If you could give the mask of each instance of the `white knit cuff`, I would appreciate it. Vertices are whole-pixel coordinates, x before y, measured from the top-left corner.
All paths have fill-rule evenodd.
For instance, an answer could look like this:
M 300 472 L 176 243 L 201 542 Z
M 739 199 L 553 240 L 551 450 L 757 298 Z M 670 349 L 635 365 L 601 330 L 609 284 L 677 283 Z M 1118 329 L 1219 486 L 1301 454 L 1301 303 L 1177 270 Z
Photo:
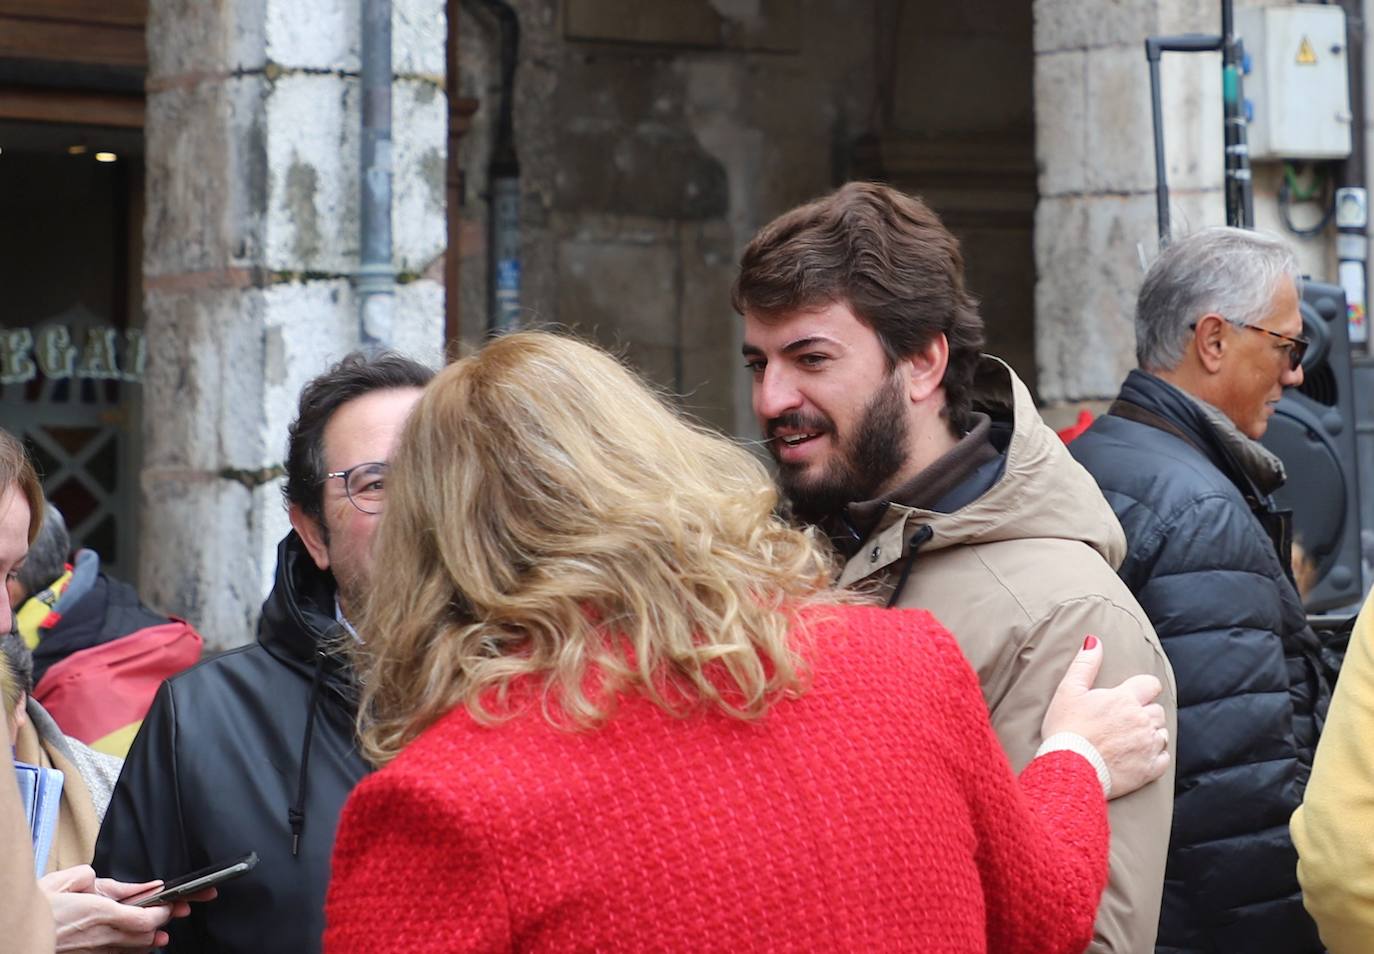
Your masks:
M 1076 753 L 1088 761 L 1093 768 L 1103 789 L 1105 797 L 1110 798 L 1112 788 L 1110 772 L 1101 754 L 1087 738 L 1073 732 L 1061 731 L 1044 740 L 1036 751 L 1036 757 L 1055 751 L 1068 751 Z

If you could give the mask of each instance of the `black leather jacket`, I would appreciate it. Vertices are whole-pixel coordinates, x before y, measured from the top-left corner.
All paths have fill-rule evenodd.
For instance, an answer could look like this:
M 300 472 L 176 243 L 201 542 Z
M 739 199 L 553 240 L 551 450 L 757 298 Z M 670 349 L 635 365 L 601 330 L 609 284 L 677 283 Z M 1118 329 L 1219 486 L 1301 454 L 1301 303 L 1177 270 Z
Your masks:
M 369 771 L 354 741 L 355 688 L 340 657 L 328 648 L 338 639 L 332 576 L 317 569 L 294 531 L 279 545 L 276 584 L 263 608 L 257 643 L 210 659 L 164 683 L 132 747 L 107 812 L 97 843 L 94 866 L 98 874 L 133 881 L 172 877 L 253 851 L 261 858 L 255 871 L 221 886 L 217 901 L 193 905 L 191 916 L 169 925 L 171 951 L 307 954 L 320 949 L 324 901 L 338 816 L 349 791 Z
M 1322 950 L 1314 925 L 1302 906 L 1288 824 L 1305 788 L 1320 727 L 1330 700 L 1330 686 L 1316 640 L 1290 578 L 1287 514 L 1276 510 L 1270 496 L 1284 478 L 1271 457 L 1222 418 L 1161 379 L 1136 370 L 1125 381 L 1116 407 L 1070 445 L 1071 453 L 1094 475 L 1126 532 L 1129 553 L 1119 572 L 1151 619 L 1174 670 L 1178 692 L 1176 797 L 1157 947 L 1159 954 L 1307 954 Z

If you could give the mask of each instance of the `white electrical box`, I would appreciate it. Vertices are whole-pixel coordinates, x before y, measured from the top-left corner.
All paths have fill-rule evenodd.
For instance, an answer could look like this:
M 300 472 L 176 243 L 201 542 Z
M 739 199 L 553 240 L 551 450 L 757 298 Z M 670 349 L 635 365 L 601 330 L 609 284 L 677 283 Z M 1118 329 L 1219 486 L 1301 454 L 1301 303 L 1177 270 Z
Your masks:
M 1236 28 L 1252 67 L 1243 80 L 1243 92 L 1252 113 L 1247 134 L 1251 159 L 1342 159 L 1350 154 L 1352 133 L 1344 11 L 1337 5 L 1303 4 L 1242 10 L 1236 12 Z

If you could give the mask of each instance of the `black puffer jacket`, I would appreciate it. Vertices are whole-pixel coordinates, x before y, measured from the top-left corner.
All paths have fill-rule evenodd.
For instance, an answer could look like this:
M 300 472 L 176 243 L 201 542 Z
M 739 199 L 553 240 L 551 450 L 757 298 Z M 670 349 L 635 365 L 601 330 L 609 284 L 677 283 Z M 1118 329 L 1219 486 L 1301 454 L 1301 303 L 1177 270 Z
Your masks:
M 1229 954 L 1303 954 L 1322 950 L 1315 928 L 1302 906 L 1288 822 L 1302 797 L 1331 690 L 1318 658 L 1318 646 L 1288 572 L 1289 545 L 1286 514 L 1276 512 L 1269 496 L 1284 480 L 1280 464 L 1222 417 L 1157 377 L 1135 370 L 1125 381 L 1116 406 L 1069 446 L 1074 456 L 1093 474 L 1124 527 L 1129 553 L 1119 572 L 1153 622 L 1172 665 L 1179 689 L 1176 800 L 1157 947 L 1158 952 L 1225 952 Z
M 254 871 L 221 887 L 218 900 L 193 906 L 191 917 L 170 925 L 171 951 L 303 954 L 320 950 L 324 900 L 337 821 L 346 796 L 368 770 L 354 743 L 355 689 L 338 655 L 323 651 L 335 638 L 333 578 L 317 569 L 294 531 L 279 546 L 276 584 L 263 609 L 257 643 L 211 659 L 164 683 L 131 749 L 99 835 L 94 864 L 99 874 L 131 881 L 171 877 L 255 850 L 261 860 Z

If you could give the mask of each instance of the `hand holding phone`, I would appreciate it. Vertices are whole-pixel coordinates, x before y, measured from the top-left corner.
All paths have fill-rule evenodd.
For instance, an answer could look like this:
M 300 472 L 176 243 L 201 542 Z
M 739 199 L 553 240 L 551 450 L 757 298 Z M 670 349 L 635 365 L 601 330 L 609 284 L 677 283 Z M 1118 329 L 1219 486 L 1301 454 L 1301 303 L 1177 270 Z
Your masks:
M 122 899 L 122 903 L 143 907 L 166 904 L 183 899 L 251 871 L 257 865 L 258 857 L 254 851 L 228 862 L 221 862 L 165 882 L 163 886 Z
M 58 950 L 107 951 L 148 948 L 151 933 L 153 947 L 164 947 L 169 941 L 167 933 L 160 929 L 169 917 L 184 917 L 190 910 L 185 901 L 147 908 L 137 907 L 121 903 L 122 899 L 146 892 L 151 886 L 160 890 L 160 883 L 131 883 L 97 877 L 89 865 L 80 865 L 44 875 L 38 882 L 52 912 Z

